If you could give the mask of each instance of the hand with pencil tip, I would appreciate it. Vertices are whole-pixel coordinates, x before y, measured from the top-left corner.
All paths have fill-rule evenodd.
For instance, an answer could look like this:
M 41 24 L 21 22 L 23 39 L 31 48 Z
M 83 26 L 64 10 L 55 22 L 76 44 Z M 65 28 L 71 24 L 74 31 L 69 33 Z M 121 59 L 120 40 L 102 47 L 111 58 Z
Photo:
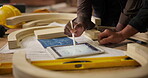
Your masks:
M 81 21 L 77 22 L 77 18 L 73 20 L 72 19 L 73 28 L 72 30 L 71 25 L 69 21 L 65 27 L 64 32 L 64 33 L 69 36 L 71 37 L 73 32 L 74 34 L 74 36 L 77 37 L 81 36 L 86 29 L 87 29 L 88 25 L 92 25 L 91 26 L 93 25 L 94 27 L 94 23 L 90 22 L 79 22 Z

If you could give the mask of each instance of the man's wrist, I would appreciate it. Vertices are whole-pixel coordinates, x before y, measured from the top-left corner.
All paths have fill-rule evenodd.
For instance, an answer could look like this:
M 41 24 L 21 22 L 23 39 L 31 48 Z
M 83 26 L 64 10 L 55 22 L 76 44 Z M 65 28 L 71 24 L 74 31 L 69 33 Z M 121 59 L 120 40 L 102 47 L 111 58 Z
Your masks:
M 138 32 L 138 30 L 137 30 L 130 25 L 127 25 L 123 30 L 118 32 L 119 33 L 122 35 L 123 39 L 124 39 L 128 38 L 132 36 Z

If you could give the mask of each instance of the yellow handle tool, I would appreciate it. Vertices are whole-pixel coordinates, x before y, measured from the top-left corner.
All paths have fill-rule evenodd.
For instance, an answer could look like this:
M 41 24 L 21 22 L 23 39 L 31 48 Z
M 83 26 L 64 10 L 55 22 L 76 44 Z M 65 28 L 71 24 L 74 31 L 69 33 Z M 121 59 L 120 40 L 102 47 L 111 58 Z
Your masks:
M 33 61 L 30 63 L 36 66 L 44 69 L 53 70 L 72 70 L 87 69 L 97 68 L 112 67 L 130 66 L 139 66 L 140 64 L 134 60 L 127 56 L 118 56 L 114 57 L 106 57 L 90 58 L 78 58 L 62 59 L 53 60 L 41 61 Z M 12 71 L 12 64 L 10 63 L 1 63 L 0 66 L 0 74 L 9 73 L 13 72 Z

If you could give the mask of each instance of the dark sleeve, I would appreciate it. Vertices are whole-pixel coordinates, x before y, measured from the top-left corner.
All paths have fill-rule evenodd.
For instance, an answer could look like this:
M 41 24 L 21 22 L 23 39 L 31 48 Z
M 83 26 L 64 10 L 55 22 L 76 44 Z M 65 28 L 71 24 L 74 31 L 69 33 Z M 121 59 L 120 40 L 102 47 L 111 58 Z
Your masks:
M 129 25 L 131 25 L 132 26 L 140 32 L 146 32 L 148 27 L 148 0 L 144 0 L 144 2 L 143 6 L 138 13 L 129 23 Z
M 78 7 L 77 8 L 77 20 L 78 22 L 91 21 L 92 11 L 92 0 L 78 0 L 77 3 Z
M 139 10 L 142 6 L 142 4 L 143 0 L 127 0 L 126 6 L 125 7 L 121 13 L 119 20 L 119 23 L 125 26 L 126 26 L 133 17 L 137 14 Z

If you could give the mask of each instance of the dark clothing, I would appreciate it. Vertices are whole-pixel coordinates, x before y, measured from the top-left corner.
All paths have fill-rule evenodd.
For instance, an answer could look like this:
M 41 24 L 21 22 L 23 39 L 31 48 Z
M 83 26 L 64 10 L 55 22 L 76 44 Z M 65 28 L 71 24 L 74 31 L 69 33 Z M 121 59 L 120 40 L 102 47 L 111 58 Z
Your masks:
M 138 13 L 129 23 L 129 25 L 131 25 L 132 26 L 140 32 L 146 32 L 148 29 L 148 0 L 143 0 L 144 2 L 143 1 L 143 6 Z
M 91 22 L 92 10 L 92 0 L 78 0 L 78 1 L 77 5 L 78 3 L 77 14 L 77 22 Z M 85 27 L 87 26 L 83 27 L 87 29 L 91 29 L 94 27 L 90 26 Z
M 78 21 L 89 21 L 87 22 L 91 21 L 92 10 L 92 6 L 93 7 L 95 15 L 96 16 L 101 18 L 101 21 L 102 25 L 109 25 L 107 26 L 115 25 L 117 22 L 118 18 L 119 18 L 119 23 L 125 26 L 128 24 L 132 25 L 132 26 L 138 30 L 138 31 L 143 32 L 147 31 L 147 29 L 146 29 L 148 25 L 148 0 L 113 0 L 115 1 L 109 0 L 78 0 L 78 8 L 77 15 Z M 88 27 L 88 29 L 94 28 L 92 27 Z M 119 16 L 120 13 L 118 12 L 121 12 L 120 19 Z M 141 9 L 140 11 L 138 10 Z
M 121 11 L 120 0 L 113 0 L 115 1 L 109 0 L 92 0 L 92 6 L 94 10 L 94 16 L 101 18 L 101 25 L 104 26 L 116 26 L 116 25 L 118 22 Z M 125 1 L 127 0 L 123 0 L 121 1 Z
M 125 7 L 122 11 L 119 19 L 119 23 L 125 26 L 126 26 L 133 17 L 135 17 L 138 12 L 141 7 L 142 9 L 143 1 L 144 0 L 128 0 Z
M 92 17 L 89 15 L 92 15 L 92 9 L 93 7 L 94 15 L 95 16 L 101 18 L 101 25 L 104 26 L 116 26 L 116 25 L 118 22 L 120 14 L 122 10 L 123 7 L 124 9 L 127 0 L 113 0 L 115 1 L 109 0 L 78 0 L 78 8 L 77 12 L 78 16 L 79 19 L 77 19 L 82 21 L 90 19 Z

